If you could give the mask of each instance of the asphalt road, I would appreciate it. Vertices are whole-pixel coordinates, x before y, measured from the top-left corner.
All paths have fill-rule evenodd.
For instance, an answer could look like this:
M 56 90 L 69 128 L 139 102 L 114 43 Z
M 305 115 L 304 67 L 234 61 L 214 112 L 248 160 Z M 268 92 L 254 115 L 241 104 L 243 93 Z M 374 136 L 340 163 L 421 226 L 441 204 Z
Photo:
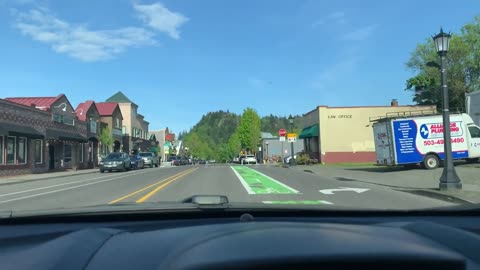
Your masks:
M 362 183 L 341 181 L 319 175 L 273 166 L 254 165 L 250 166 L 202 165 L 194 166 L 151 168 L 127 172 L 97 173 L 0 185 L 0 210 L 28 210 L 62 208 L 71 208 L 95 205 L 113 204 L 127 202 L 135 202 L 180 201 L 194 195 L 226 195 L 231 202 L 255 202 L 265 204 L 323 204 L 329 207 L 344 206 L 356 208 L 385 209 L 412 209 L 448 206 L 453 204 L 444 201 L 394 190 L 387 187 Z

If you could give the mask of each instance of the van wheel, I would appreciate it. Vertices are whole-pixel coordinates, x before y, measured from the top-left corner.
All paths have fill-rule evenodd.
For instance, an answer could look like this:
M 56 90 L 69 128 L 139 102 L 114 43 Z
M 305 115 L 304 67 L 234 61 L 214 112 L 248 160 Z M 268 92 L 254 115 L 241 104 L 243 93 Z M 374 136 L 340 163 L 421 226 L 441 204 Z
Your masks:
M 430 154 L 428 155 L 426 155 L 423 162 L 423 166 L 427 169 L 429 170 L 433 169 L 438 168 L 440 164 L 440 160 L 439 159 L 436 155 Z

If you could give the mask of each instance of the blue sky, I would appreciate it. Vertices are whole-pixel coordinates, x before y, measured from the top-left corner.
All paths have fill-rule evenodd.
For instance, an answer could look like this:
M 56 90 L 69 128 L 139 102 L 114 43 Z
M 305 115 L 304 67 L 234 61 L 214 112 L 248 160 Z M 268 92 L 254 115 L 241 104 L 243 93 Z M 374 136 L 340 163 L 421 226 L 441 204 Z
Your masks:
M 140 106 L 139 110 L 150 123 L 150 129 L 169 127 L 175 132 L 191 128 L 206 112 L 223 109 L 239 113 L 247 106 L 253 107 L 263 116 L 271 113 L 279 115 L 301 114 L 311 110 L 318 105 L 341 106 L 386 105 L 395 97 L 402 104 L 411 104 L 411 95 L 404 91 L 406 79 L 413 74 L 405 68 L 405 63 L 416 44 L 438 31 L 440 26 L 449 31 L 456 32 L 480 13 L 480 3 L 476 1 L 372 1 L 228 0 L 169 0 L 165 1 L 129 0 L 76 1 L 50 0 L 0 0 L 0 34 L 1 38 L 0 63 L 0 97 L 23 96 L 53 96 L 64 92 L 74 106 L 87 99 L 103 101 L 120 89 Z

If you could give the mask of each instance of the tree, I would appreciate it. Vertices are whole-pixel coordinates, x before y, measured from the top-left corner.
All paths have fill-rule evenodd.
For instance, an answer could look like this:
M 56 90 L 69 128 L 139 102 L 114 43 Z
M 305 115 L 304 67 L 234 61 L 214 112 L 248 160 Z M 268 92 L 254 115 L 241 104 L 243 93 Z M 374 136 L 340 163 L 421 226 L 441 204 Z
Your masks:
M 260 137 L 261 127 L 261 122 L 260 118 L 254 109 L 250 108 L 246 108 L 241 117 L 237 132 L 238 132 L 238 136 L 242 147 L 250 150 L 255 149 L 258 143 Z
M 464 111 L 465 101 L 465 93 L 467 93 L 480 90 L 480 17 L 475 17 L 474 21 L 462 27 L 460 34 L 452 36 L 446 62 L 447 70 L 447 81 L 449 89 L 449 103 L 452 110 L 456 110 Z M 440 89 L 440 78 L 439 61 L 432 38 L 428 38 L 424 43 L 418 44 L 415 50 L 406 64 L 407 68 L 415 72 L 416 75 L 406 81 L 406 91 L 413 91 L 413 101 L 420 105 L 436 105 L 438 109 L 442 107 L 442 101 Z
M 103 127 L 105 128 L 102 128 L 99 137 L 99 139 L 101 143 L 105 148 L 104 147 L 104 151 L 109 152 L 111 147 L 112 147 L 114 141 L 113 139 L 111 130 L 107 127 Z

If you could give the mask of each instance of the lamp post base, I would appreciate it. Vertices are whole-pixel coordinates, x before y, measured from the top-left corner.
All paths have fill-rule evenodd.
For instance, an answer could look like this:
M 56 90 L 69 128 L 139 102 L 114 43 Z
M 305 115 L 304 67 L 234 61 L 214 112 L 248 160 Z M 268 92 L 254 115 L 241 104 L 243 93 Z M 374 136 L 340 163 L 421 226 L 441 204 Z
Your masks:
M 440 190 L 458 190 L 462 189 L 462 183 L 440 183 L 439 186 Z
M 462 183 L 455 170 L 447 170 L 445 168 L 440 179 L 440 183 L 439 186 L 440 190 L 445 190 L 462 189 Z

